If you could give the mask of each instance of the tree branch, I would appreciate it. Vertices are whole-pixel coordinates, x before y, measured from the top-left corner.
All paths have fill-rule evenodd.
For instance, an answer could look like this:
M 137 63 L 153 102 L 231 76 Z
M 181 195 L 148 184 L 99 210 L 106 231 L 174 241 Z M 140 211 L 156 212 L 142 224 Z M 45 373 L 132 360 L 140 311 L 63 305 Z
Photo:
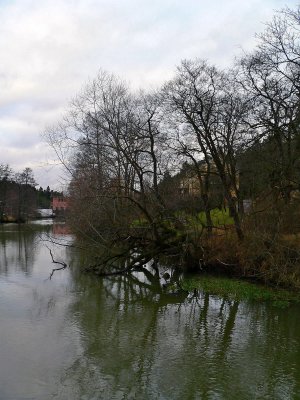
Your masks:
M 64 262 L 62 262 L 54 260 L 54 259 L 51 249 L 49 249 L 50 254 L 52 259 L 52 263 L 61 265 L 61 267 L 59 268 L 53 268 L 51 273 L 49 277 L 50 281 L 55 271 L 66 269 L 68 265 Z

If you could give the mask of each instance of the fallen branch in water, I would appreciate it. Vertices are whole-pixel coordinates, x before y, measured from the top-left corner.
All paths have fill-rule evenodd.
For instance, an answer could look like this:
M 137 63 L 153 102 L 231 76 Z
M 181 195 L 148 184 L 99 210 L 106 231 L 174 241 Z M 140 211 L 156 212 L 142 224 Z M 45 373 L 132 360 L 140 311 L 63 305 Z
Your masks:
M 62 270 L 66 269 L 67 268 L 67 264 L 64 262 L 62 262 L 54 260 L 54 259 L 51 249 L 49 249 L 49 250 L 52 260 L 53 263 L 61 265 L 61 267 L 59 268 L 53 268 L 49 278 L 51 280 L 52 277 L 55 271 Z
M 126 262 L 125 268 L 112 271 L 105 271 L 104 269 L 108 267 L 113 268 L 113 260 L 117 260 L 120 256 L 120 254 L 111 257 L 105 260 L 98 264 L 88 266 L 85 269 L 86 272 L 94 272 L 96 275 L 105 277 L 110 276 L 126 274 L 126 273 L 131 272 L 135 270 L 138 270 L 144 266 L 148 262 L 154 257 L 151 251 L 150 254 L 142 254 L 135 256 L 131 256 L 131 260 Z M 128 250 L 121 255 L 128 254 Z

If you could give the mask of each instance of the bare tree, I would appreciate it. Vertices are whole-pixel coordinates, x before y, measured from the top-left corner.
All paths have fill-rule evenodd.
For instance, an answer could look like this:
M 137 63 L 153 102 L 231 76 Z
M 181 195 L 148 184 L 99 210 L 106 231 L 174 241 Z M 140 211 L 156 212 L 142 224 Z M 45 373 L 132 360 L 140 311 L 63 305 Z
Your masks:
M 291 191 L 298 188 L 299 184 L 298 174 L 299 168 L 299 156 L 298 158 L 300 140 L 299 129 L 300 115 L 299 102 L 300 88 L 299 84 L 300 72 L 300 32 L 299 7 L 294 11 L 286 9 L 276 14 L 263 33 L 258 36 L 259 42 L 257 49 L 251 54 L 245 56 L 239 61 L 240 69 L 239 82 L 245 91 L 245 95 L 252 99 L 252 107 L 248 122 L 253 131 L 253 139 L 255 143 L 262 143 L 270 148 L 270 156 L 265 164 L 269 171 L 269 180 L 273 189 L 277 189 L 287 202 L 290 200 Z
M 167 168 L 166 138 L 164 134 L 160 103 L 161 99 L 155 94 L 131 94 L 127 86 L 112 75 L 102 72 L 74 99 L 68 112 L 61 123 L 47 132 L 48 140 L 72 175 L 70 187 L 71 203 L 74 213 L 74 225 L 82 236 L 90 236 L 90 242 L 106 251 L 105 260 L 116 260 L 118 256 L 134 258 L 130 263 L 133 268 L 145 258 L 138 254 L 139 262 L 132 256 L 139 246 L 148 246 L 146 258 L 164 247 L 171 247 L 165 239 L 168 228 L 162 221 L 170 218 L 160 191 L 159 183 Z
M 169 107 L 177 117 L 179 122 L 194 134 L 194 140 L 203 156 L 209 170 L 213 163 L 222 183 L 225 197 L 234 220 L 236 230 L 239 240 L 243 240 L 243 233 L 239 214 L 237 208 L 239 197 L 238 172 L 236 162 L 236 152 L 241 142 L 244 133 L 243 116 L 247 108 L 242 99 L 236 91 L 232 81 L 229 76 L 204 62 L 205 61 L 184 61 L 178 69 L 176 78 L 165 86 L 165 92 Z

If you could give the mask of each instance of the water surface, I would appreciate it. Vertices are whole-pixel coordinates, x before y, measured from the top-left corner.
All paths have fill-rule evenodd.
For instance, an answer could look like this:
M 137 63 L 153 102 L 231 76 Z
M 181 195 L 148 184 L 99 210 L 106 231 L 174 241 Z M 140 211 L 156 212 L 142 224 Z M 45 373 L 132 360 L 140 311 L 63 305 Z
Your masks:
M 71 248 L 54 244 L 63 241 L 70 244 L 73 238 L 65 234 L 64 226 L 43 223 L 24 226 L 10 225 L 0 225 L 0 400 L 87 399 L 278 399 L 300 399 L 300 309 L 299 305 L 282 310 L 265 303 L 252 303 L 231 301 L 202 292 L 198 297 L 189 296 L 185 298 L 165 294 L 154 272 L 150 271 L 151 275 L 136 274 L 133 278 L 123 277 L 100 279 L 80 273 L 78 253 Z M 52 249 L 55 259 L 67 261 L 71 265 L 68 269 L 55 272 L 50 281 L 49 277 L 53 266 L 48 249 Z

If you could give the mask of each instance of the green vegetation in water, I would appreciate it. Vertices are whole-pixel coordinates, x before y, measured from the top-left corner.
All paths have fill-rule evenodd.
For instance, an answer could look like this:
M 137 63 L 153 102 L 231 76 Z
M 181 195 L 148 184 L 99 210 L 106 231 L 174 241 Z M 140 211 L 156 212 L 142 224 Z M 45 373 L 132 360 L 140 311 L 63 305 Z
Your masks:
M 269 302 L 274 306 L 282 308 L 288 307 L 292 303 L 300 303 L 300 295 L 296 293 L 287 290 L 267 287 L 249 282 L 230 278 L 209 276 L 200 276 L 202 277 L 185 278 L 182 283 L 181 287 L 185 290 L 190 291 L 197 289 L 199 289 L 212 294 L 235 300 L 264 301 Z

